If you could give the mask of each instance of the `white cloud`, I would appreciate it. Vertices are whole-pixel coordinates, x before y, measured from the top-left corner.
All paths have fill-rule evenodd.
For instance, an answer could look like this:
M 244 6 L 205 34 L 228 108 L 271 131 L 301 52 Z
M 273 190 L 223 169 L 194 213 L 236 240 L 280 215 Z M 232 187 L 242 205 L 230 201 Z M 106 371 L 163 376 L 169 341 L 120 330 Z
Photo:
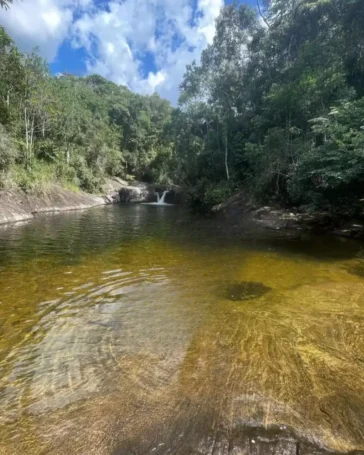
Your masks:
M 55 58 L 57 50 L 65 39 L 69 39 L 75 47 L 81 47 L 85 49 L 88 56 L 86 64 L 88 73 L 95 72 L 119 84 L 127 85 L 132 90 L 143 93 L 151 93 L 155 90 L 175 102 L 178 95 L 178 88 L 187 64 L 200 57 L 202 50 L 212 41 L 215 31 L 215 20 L 223 4 L 223 0 L 198 0 L 196 12 L 192 6 L 192 0 L 109 0 L 107 7 L 97 7 L 97 0 L 24 0 L 14 3 L 9 12 L 0 11 L 0 21 L 23 50 L 28 50 L 38 44 L 42 54 L 50 60 Z M 151 53 L 154 59 L 155 70 L 145 72 L 143 62 L 146 55 L 150 58 Z
M 38 46 L 42 55 L 51 61 L 55 58 L 58 49 L 61 44 L 67 37 L 73 21 L 74 13 L 83 9 L 91 6 L 93 0 L 26 0 L 20 1 L 16 0 L 9 10 L 0 9 L 0 24 L 5 27 L 10 36 L 16 41 L 21 50 L 25 51 L 29 51 Z

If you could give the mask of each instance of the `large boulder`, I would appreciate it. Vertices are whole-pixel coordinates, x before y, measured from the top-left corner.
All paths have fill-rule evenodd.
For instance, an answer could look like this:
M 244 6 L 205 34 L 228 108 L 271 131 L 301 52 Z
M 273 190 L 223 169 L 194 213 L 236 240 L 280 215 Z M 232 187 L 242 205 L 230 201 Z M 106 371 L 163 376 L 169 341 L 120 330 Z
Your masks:
M 120 178 L 115 177 L 113 178 L 107 178 L 102 188 L 102 191 L 105 196 L 107 203 L 117 203 L 121 202 L 126 203 L 131 203 L 150 202 L 154 200 L 155 196 L 155 192 L 154 187 L 145 183 L 130 183 Z
M 129 203 L 133 203 L 150 202 L 154 201 L 155 197 L 155 190 L 153 186 L 145 183 L 135 183 L 137 184 L 128 185 L 124 186 L 119 189 L 119 198 L 120 202 Z
M 263 207 L 253 212 L 252 217 L 256 224 L 269 229 L 281 230 L 282 229 L 301 229 L 301 221 L 299 215 L 283 209 L 274 209 L 270 207 Z
M 112 177 L 114 178 L 109 178 L 105 179 L 105 182 L 102 187 L 102 192 L 105 196 L 106 202 L 107 203 L 111 204 L 120 202 L 120 198 L 119 193 L 120 189 L 126 186 L 128 186 L 128 182 L 122 179 L 117 177 Z
M 157 192 L 162 195 L 164 191 L 168 190 L 168 194 L 166 195 L 165 202 L 171 204 L 179 204 L 184 202 L 184 192 L 182 188 L 173 185 L 165 186 L 154 186 L 154 185 L 141 182 L 128 183 L 127 181 L 114 177 L 116 178 L 107 178 L 102 188 L 102 191 L 105 196 L 107 203 L 132 203 L 157 202 Z

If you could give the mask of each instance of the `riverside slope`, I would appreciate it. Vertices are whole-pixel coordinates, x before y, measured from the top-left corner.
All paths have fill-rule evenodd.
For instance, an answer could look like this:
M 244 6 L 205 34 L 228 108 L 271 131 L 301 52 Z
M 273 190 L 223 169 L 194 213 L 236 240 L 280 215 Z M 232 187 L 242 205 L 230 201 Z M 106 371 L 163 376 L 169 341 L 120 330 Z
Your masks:
M 57 212 L 84 209 L 107 204 L 106 198 L 102 197 L 80 192 L 73 192 L 55 185 L 42 194 L 28 194 L 19 189 L 3 191 L 0 192 L 0 224 L 23 221 L 33 218 L 38 213 Z
M 128 182 L 119 178 L 115 177 L 113 178 L 107 178 L 101 189 L 103 196 L 99 196 L 82 192 L 76 192 L 68 190 L 58 185 L 53 185 L 46 190 L 38 193 L 28 193 L 17 188 L 0 191 L 0 225 L 3 224 L 28 220 L 33 218 L 37 213 L 57 212 L 61 212 L 85 209 L 103 205 L 121 202 L 128 203 L 132 203 L 151 202 L 155 200 L 155 189 L 153 185 L 149 185 L 141 182 Z

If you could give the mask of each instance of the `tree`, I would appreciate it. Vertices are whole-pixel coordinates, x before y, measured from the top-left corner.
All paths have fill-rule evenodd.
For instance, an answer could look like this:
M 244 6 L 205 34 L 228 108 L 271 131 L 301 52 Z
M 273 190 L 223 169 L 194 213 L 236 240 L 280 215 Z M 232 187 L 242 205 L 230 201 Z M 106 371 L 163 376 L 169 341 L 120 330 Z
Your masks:
M 198 99 L 202 100 L 206 99 L 213 107 L 216 126 L 220 128 L 224 152 L 224 167 L 227 180 L 230 180 L 229 159 L 229 142 L 230 128 L 238 112 L 238 107 L 240 103 L 241 83 L 246 68 L 247 58 L 247 48 L 251 34 L 257 26 L 254 12 L 246 6 L 239 6 L 235 3 L 223 8 L 216 24 L 216 33 L 213 43 L 203 51 L 201 59 L 201 67 L 194 64 L 188 67 L 181 88 L 181 96 L 180 101 L 182 105 L 192 100 Z
M 7 9 L 8 9 L 13 2 L 13 0 L 0 0 L 0 7 Z
M 362 32 L 364 24 L 364 3 L 359 0 L 258 0 L 260 20 L 256 18 L 256 12 L 236 4 L 224 7 L 216 23 L 216 35 L 212 44 L 203 52 L 200 63 L 187 66 L 181 89 L 180 103 L 184 115 L 191 119 L 183 121 L 189 130 L 175 136 L 176 150 L 182 161 L 189 160 L 196 163 L 197 170 L 191 182 L 199 191 L 201 198 L 209 199 L 210 187 L 223 187 L 223 178 L 231 180 L 231 187 L 237 184 L 256 197 L 268 200 L 274 198 L 290 204 L 325 204 L 325 200 L 334 206 L 334 194 L 350 193 L 352 200 L 362 198 L 361 181 L 362 126 L 358 126 L 351 117 L 342 115 L 344 105 L 357 110 L 364 93 L 364 40 Z M 224 156 L 225 178 L 221 173 L 222 161 L 216 157 Z M 186 143 L 188 137 L 195 138 L 201 146 L 196 147 L 194 142 Z M 190 151 L 183 150 L 182 144 L 190 147 Z M 210 185 L 200 184 L 207 180 Z
M 25 74 L 21 56 L 14 43 L 6 33 L 4 28 L 0 27 L 0 122 L 4 124 L 11 122 L 11 118 L 14 113 L 15 106 L 18 99 L 23 88 Z

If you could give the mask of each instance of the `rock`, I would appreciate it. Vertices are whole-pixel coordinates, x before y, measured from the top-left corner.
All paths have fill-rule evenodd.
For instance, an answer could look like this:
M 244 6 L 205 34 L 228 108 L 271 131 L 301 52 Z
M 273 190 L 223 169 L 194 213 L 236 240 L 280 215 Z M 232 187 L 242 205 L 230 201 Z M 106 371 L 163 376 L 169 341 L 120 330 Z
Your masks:
M 256 299 L 264 295 L 272 289 L 266 286 L 262 283 L 254 282 L 237 282 L 235 283 L 230 283 L 223 287 L 223 291 L 221 292 L 221 296 L 226 299 L 233 301 L 243 301 Z
M 102 186 L 102 193 L 106 195 L 111 195 L 118 192 L 122 187 L 127 186 L 128 186 L 128 182 L 120 178 L 116 177 L 112 178 L 107 178 L 106 177 L 105 182 Z
M 22 221 L 32 219 L 36 213 L 57 212 L 84 209 L 106 204 L 105 198 L 88 194 L 81 192 L 73 192 L 60 187 L 55 184 L 45 192 L 41 194 L 28 194 L 18 189 L 0 192 L 0 224 Z
M 105 194 L 106 203 L 110 204 L 119 203 L 120 201 L 120 195 L 119 193 L 121 189 L 128 186 L 128 182 L 120 178 L 115 177 L 113 178 L 107 178 L 105 181 L 104 185 L 102 187 L 102 193 Z
M 151 202 L 155 200 L 155 191 L 153 186 L 145 183 L 136 183 L 138 184 L 124 186 L 119 189 L 120 202 L 128 203 L 132 203 Z
M 264 207 L 256 210 L 252 213 L 252 219 L 258 224 L 266 228 L 276 230 L 300 228 L 300 218 L 297 214 L 283 210 L 285 209 L 276 210 L 269 207 Z
M 107 178 L 102 188 L 102 192 L 106 195 L 106 201 L 110 204 L 122 202 L 125 203 L 129 203 L 152 202 L 155 198 L 155 191 L 153 186 L 145 183 L 135 183 L 131 184 L 124 180 L 120 178 L 115 177 L 113 178 Z
M 346 223 L 339 228 L 338 228 L 333 231 L 334 235 L 351 238 L 360 238 L 364 236 L 364 224 L 357 222 L 354 221 Z
M 108 204 L 112 204 L 120 202 L 120 196 L 118 192 L 114 192 L 105 196 L 106 200 L 106 201 Z
M 164 191 L 168 190 L 168 192 L 165 199 L 165 202 L 169 204 L 183 204 L 185 201 L 185 195 L 186 197 L 185 191 L 182 187 L 175 185 L 157 185 L 155 188 L 155 192 L 158 192 L 160 196 L 161 195 L 162 195 Z

